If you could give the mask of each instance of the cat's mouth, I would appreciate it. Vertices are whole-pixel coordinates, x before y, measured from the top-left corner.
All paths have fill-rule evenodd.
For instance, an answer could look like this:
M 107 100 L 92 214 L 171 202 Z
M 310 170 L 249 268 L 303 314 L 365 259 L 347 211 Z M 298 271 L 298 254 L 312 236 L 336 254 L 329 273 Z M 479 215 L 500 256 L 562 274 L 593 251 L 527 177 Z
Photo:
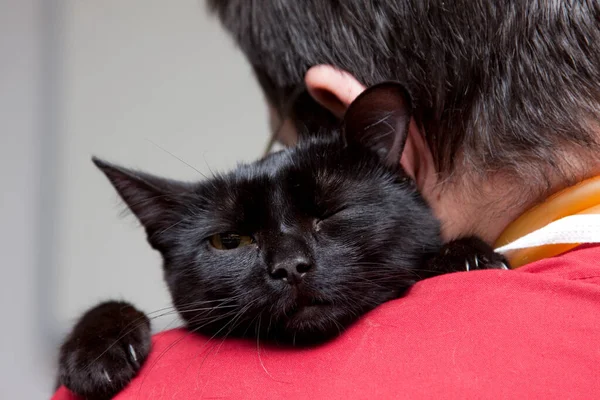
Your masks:
M 333 304 L 329 301 L 313 297 L 300 297 L 296 302 L 296 307 L 301 308 L 332 305 Z
M 290 320 L 295 320 L 309 318 L 317 316 L 317 315 L 325 312 L 330 309 L 334 306 L 332 302 L 316 298 L 302 297 L 301 296 L 286 314 L 289 316 Z
M 348 313 L 345 307 L 339 304 L 317 298 L 304 298 L 295 302 L 295 305 L 285 312 L 285 317 L 280 321 L 282 330 L 278 331 L 278 339 L 285 341 L 290 341 L 294 346 L 317 345 L 340 334 L 344 329 L 354 318 L 352 313 Z

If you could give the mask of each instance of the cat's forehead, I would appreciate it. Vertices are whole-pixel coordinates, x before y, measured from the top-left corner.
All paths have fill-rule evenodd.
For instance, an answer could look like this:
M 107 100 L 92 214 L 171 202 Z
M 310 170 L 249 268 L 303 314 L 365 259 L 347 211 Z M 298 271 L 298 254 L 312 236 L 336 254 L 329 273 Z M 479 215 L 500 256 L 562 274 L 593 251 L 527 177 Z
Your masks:
M 315 193 L 326 192 L 333 194 L 350 191 L 377 191 L 377 186 L 388 183 L 394 176 L 388 169 L 387 172 L 372 154 L 349 152 L 342 142 L 334 138 L 328 141 L 322 140 L 313 142 L 308 145 L 287 149 L 271 154 L 256 162 L 239 165 L 236 169 L 221 177 L 215 182 L 207 182 L 206 186 L 218 188 L 216 195 L 220 199 L 227 199 L 231 201 L 258 202 L 257 198 L 264 197 L 272 200 L 277 196 L 296 196 L 301 192 Z
M 206 200 L 219 203 L 227 208 L 232 208 L 243 203 L 258 205 L 268 201 L 271 206 L 278 198 L 284 198 L 288 197 L 298 190 L 314 193 L 316 189 L 323 186 L 321 183 L 326 175 L 342 173 L 339 169 L 339 161 L 333 160 L 339 158 L 340 148 L 326 149 L 321 146 L 313 144 L 312 146 L 287 149 L 269 155 L 258 161 L 239 165 L 236 169 L 199 184 L 199 191 Z M 329 149 L 330 157 L 324 157 Z
M 235 181 L 242 183 L 254 180 L 262 181 L 266 180 L 270 180 L 278 182 L 295 174 L 308 174 L 322 170 L 331 169 L 335 169 L 335 164 L 339 164 L 339 155 L 343 151 L 343 147 L 337 140 L 333 139 L 329 141 L 317 141 L 308 145 L 285 149 L 268 155 L 262 159 L 252 163 L 239 165 L 237 169 L 230 174 L 230 178 Z

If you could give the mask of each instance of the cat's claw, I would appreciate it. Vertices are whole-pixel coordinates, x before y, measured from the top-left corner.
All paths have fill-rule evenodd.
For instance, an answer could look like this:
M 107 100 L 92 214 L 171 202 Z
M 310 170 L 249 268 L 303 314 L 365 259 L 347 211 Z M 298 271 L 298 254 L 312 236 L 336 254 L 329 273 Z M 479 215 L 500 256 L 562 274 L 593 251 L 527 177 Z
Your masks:
M 106 370 L 103 370 L 103 373 L 106 379 L 109 383 L 112 383 L 112 381 L 110 377 L 110 376 Z
M 109 399 L 121 390 L 134 378 L 150 351 L 151 337 L 149 320 L 145 315 L 127 303 L 117 302 L 108 302 L 100 305 L 87 312 L 77 324 L 61 348 L 60 354 L 59 371 L 60 382 L 73 392 L 87 399 Z
M 133 361 L 137 364 L 138 362 L 137 354 L 136 354 L 135 350 L 131 344 L 129 344 L 128 348 Z
M 443 246 L 438 255 L 432 258 L 429 262 L 429 269 L 438 273 L 443 273 L 463 271 L 469 271 L 485 269 L 501 269 L 505 270 L 509 269 L 508 262 L 503 255 L 495 252 L 492 247 L 477 237 L 468 237 L 449 242 Z
M 473 269 L 479 269 L 480 262 L 479 261 L 479 257 L 476 255 L 474 255 L 474 260 L 475 268 Z M 465 260 L 465 270 L 468 271 L 469 271 L 474 268 L 472 268 L 468 258 L 466 259 Z M 448 250 L 446 250 L 445 254 L 448 254 Z

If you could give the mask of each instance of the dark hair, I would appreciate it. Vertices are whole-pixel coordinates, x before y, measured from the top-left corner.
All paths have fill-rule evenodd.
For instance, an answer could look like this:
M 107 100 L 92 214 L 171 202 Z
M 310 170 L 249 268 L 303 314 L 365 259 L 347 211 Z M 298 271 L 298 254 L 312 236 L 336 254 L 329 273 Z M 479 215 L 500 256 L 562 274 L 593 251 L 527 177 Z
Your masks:
M 597 143 L 591 130 L 600 119 L 600 2 L 592 0 L 512 0 L 302 0 L 208 0 L 209 5 L 247 56 L 269 100 L 277 107 L 285 103 L 291 91 L 301 83 L 308 68 L 320 64 L 329 64 L 349 72 L 367 86 L 386 80 L 396 80 L 405 84 L 413 98 L 415 116 L 432 150 L 439 173 L 450 173 L 458 157 L 475 169 L 514 171 L 523 176 L 553 166 L 560 172 L 562 152 L 574 148 L 592 150 Z M 302 107 L 312 106 L 315 113 L 323 113 L 314 102 L 310 106 L 305 102 Z

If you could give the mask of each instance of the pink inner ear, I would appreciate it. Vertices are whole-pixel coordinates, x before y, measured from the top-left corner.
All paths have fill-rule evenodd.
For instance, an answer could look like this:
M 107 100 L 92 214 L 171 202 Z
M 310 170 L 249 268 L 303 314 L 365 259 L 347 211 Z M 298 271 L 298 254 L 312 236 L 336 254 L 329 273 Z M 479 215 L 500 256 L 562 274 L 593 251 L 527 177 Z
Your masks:
M 343 132 L 348 143 L 355 143 L 372 149 L 381 154 L 386 164 L 394 164 L 399 162 L 404 146 L 408 132 L 408 128 L 411 116 L 411 102 L 407 91 L 401 84 L 394 82 L 385 82 L 369 88 L 359 95 L 349 107 L 344 117 L 343 124 Z

